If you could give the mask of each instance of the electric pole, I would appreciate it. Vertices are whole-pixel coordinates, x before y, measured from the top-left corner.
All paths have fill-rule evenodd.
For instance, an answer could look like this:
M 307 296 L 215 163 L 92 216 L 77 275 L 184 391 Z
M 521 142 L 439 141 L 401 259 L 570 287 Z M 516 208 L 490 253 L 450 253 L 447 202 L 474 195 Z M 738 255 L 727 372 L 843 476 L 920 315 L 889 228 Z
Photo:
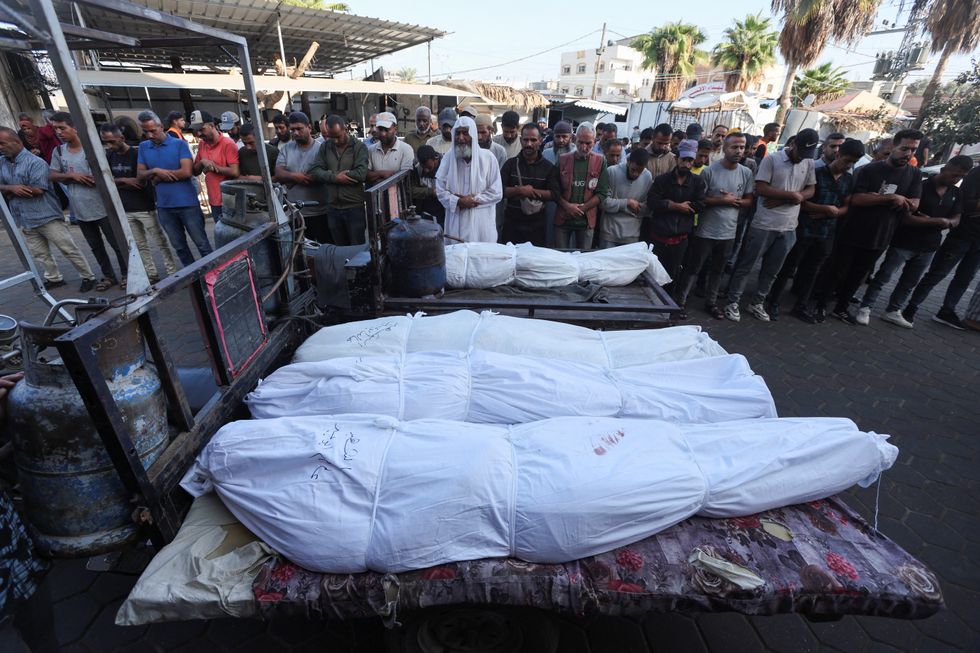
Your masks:
M 598 79 L 600 68 L 601 57 L 606 48 L 606 23 L 604 22 L 603 24 L 599 47 L 596 51 L 597 57 L 594 70 L 594 81 L 591 96 L 592 101 L 597 99 Z

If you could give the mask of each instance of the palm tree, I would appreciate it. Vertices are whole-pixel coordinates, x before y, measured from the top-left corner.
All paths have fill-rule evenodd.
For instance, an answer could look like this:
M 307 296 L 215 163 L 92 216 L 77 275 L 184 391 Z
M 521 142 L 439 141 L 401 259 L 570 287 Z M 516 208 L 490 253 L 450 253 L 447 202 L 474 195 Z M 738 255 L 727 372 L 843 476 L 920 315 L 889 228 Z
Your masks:
M 772 11 L 783 13 L 783 25 L 779 39 L 780 50 L 786 62 L 787 72 L 775 121 L 781 122 L 790 105 L 790 100 L 797 69 L 814 63 L 830 39 L 852 44 L 869 30 L 872 25 L 881 0 L 772 0 Z
M 980 5 L 974 0 L 934 0 L 930 8 L 926 21 L 926 27 L 932 37 L 932 53 L 942 52 L 928 85 L 925 90 L 921 109 L 915 124 L 916 128 L 921 126 L 926 107 L 933 101 L 942 82 L 942 77 L 950 56 L 956 53 L 969 53 L 980 45 Z
M 411 82 L 415 81 L 417 72 L 415 68 L 409 67 L 404 67 L 394 72 L 403 82 Z
M 796 76 L 792 93 L 794 97 L 801 99 L 813 94 L 816 98 L 815 103 L 823 103 L 837 98 L 845 93 L 850 83 L 842 69 L 838 68 L 832 68 L 832 63 L 826 63 L 803 71 L 801 75 Z
M 285 0 L 285 4 L 308 8 L 320 9 L 341 12 L 351 12 L 351 7 L 346 3 L 328 3 L 323 0 Z
M 634 39 L 631 45 L 642 53 L 644 57 L 641 67 L 655 69 L 656 73 L 650 99 L 671 100 L 676 98 L 694 76 L 696 64 L 707 60 L 707 53 L 697 47 L 708 39 L 703 31 L 695 25 L 677 22 L 666 24 Z
M 716 46 L 712 54 L 712 64 L 730 72 L 726 76 L 726 90 L 730 92 L 747 89 L 748 85 L 758 80 L 765 68 L 775 62 L 775 50 L 779 37 L 778 32 L 771 30 L 771 20 L 760 15 L 747 15 L 743 21 L 734 20 L 735 27 L 726 29 L 724 33 L 726 40 Z

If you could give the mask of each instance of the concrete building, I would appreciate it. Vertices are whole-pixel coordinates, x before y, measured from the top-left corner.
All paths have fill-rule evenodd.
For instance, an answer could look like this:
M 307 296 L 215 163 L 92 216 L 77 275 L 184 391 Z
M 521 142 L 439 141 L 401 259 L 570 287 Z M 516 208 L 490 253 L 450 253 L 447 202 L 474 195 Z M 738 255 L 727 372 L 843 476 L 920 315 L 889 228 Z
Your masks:
M 602 54 L 598 56 L 595 48 L 561 53 L 558 92 L 568 96 L 591 98 L 593 87 L 597 80 L 596 100 L 607 102 L 628 102 L 638 98 L 649 98 L 655 71 L 641 66 L 643 59 L 642 53 L 628 45 L 633 39 L 629 38 L 616 41 L 609 41 Z M 598 73 L 596 68 L 598 60 Z

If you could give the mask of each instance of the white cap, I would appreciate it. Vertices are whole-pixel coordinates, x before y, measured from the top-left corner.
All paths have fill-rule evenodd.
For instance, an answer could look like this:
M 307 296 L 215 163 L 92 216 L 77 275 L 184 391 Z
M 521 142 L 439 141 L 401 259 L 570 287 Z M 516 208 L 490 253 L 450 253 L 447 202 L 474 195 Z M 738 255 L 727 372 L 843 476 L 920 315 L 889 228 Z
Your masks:
M 396 124 L 397 120 L 395 115 L 389 112 L 382 112 L 377 115 L 375 126 L 389 129 Z

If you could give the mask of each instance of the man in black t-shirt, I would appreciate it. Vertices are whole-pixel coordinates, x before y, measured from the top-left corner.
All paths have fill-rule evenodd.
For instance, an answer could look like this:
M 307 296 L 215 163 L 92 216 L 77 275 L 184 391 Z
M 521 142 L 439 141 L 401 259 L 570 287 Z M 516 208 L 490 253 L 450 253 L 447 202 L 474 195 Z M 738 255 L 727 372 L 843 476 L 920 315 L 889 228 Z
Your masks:
M 829 283 L 833 284 L 837 301 L 832 315 L 847 323 L 857 324 L 856 318 L 847 311 L 848 303 L 888 246 L 898 224 L 902 218 L 918 210 L 922 182 L 919 169 L 908 164 L 923 135 L 917 130 L 900 130 L 893 138 L 893 148 L 887 159 L 870 163 L 859 169 L 856 175 L 847 218 L 839 225 L 830 266 Z
M 968 156 L 953 157 L 942 169 L 940 173 L 924 182 L 918 210 L 914 213 L 904 216 L 893 236 L 883 262 L 866 290 L 856 317 L 858 324 L 868 324 L 870 313 L 881 290 L 901 268 L 901 276 L 889 299 L 888 305 L 881 319 L 905 328 L 912 328 L 913 324 L 904 318 L 900 312 L 912 291 L 929 266 L 942 241 L 942 231 L 958 226 L 962 209 L 961 190 L 955 186 L 966 176 L 972 166 L 972 161 Z
M 261 173 L 258 160 L 257 144 L 262 143 L 265 148 L 270 174 L 274 173 L 274 168 L 278 155 L 278 148 L 255 137 L 255 125 L 251 123 L 244 123 L 239 130 L 239 137 L 241 138 L 242 146 L 239 151 L 239 180 L 261 181 Z
M 153 190 L 149 185 L 137 179 L 138 150 L 128 145 L 119 127 L 111 123 L 105 123 L 100 128 L 100 137 L 106 149 L 106 157 L 117 187 L 123 207 L 126 212 L 135 243 L 151 283 L 159 282 L 159 274 L 153 258 L 148 236 L 154 240 L 155 245 L 161 252 L 167 274 L 173 274 L 177 268 L 168 240 L 164 236 L 156 215 Z
M 520 135 L 522 148 L 518 155 L 506 161 L 500 171 L 505 205 L 503 230 L 500 241 L 517 243 L 528 242 L 540 247 L 546 246 L 546 221 L 545 202 L 556 201 L 560 196 L 558 168 L 540 154 L 540 131 L 536 124 L 528 123 L 522 129 Z
M 980 267 L 980 166 L 973 168 L 961 185 L 962 213 L 959 225 L 951 231 L 934 257 L 928 271 L 913 292 L 908 305 L 902 314 L 907 321 L 912 322 L 918 307 L 928 296 L 935 286 L 949 275 L 955 267 L 956 272 L 946 291 L 940 311 L 933 317 L 934 321 L 960 329 L 964 327 L 955 310 L 957 304 L 968 288 Z

